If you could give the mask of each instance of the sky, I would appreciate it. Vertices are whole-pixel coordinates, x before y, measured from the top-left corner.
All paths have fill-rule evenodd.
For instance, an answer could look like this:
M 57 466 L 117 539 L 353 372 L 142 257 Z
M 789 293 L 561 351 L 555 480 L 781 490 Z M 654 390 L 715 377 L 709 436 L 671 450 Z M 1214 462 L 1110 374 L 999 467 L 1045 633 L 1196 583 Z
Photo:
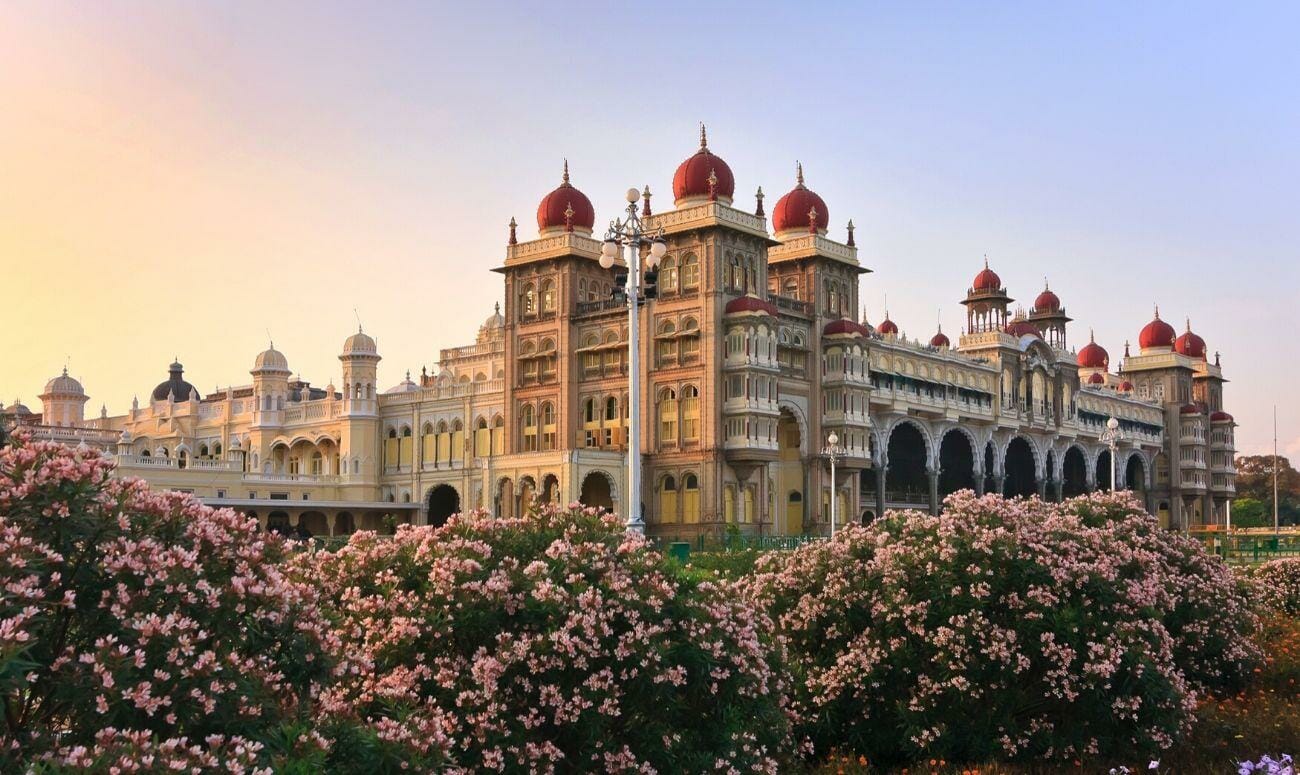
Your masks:
M 1221 357 L 1240 451 L 1259 454 L 1271 446 L 1272 405 L 1278 404 L 1279 448 L 1300 457 L 1300 361 L 1295 334 L 1300 327 L 1300 46 L 1300 4 L 1096 3 L 619 3 L 31 2 L 13 0 L 0 5 L 0 277 L 5 310 L 0 352 L 0 402 L 20 398 L 38 412 L 42 385 L 67 364 L 91 397 L 86 414 L 121 413 L 162 379 L 174 356 L 200 391 L 249 382 L 253 359 L 271 337 L 297 373 L 317 386 L 339 379 L 341 342 L 361 323 L 379 342 L 384 386 L 437 361 L 438 349 L 470 342 L 500 296 L 507 222 L 516 216 L 522 238 L 534 237 L 536 203 L 558 183 L 564 157 L 602 224 L 615 215 L 627 187 L 649 185 L 667 208 L 675 166 L 696 149 L 699 122 L 736 175 L 736 205 L 750 210 L 759 184 L 771 203 L 793 185 L 796 159 L 829 208 L 834 238 L 854 219 L 868 319 L 878 323 L 884 310 L 913 338 L 961 330 L 960 300 L 986 255 L 1017 301 L 1028 307 L 1047 279 L 1073 318 L 1071 342 L 1082 347 L 1091 327 L 1116 362 L 1158 305 L 1180 332 L 1186 317 Z

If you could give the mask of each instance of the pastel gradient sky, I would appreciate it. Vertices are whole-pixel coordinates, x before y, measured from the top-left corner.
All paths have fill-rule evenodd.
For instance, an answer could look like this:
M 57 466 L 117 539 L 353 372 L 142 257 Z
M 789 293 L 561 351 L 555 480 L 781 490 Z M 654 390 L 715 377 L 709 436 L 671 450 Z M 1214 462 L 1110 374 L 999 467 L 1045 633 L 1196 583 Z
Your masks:
M 1014 296 L 1027 306 L 1047 276 L 1074 318 L 1072 341 L 1081 347 L 1091 326 L 1115 359 L 1150 317 L 1153 302 L 1180 331 L 1186 315 L 1222 359 L 1243 452 L 1269 446 L 1272 403 L 1279 403 L 1281 447 L 1300 456 L 1299 270 L 1300 220 L 1300 4 L 1213 4 L 907 3 L 858 8 L 751 2 L 586 4 L 233 2 L 5 2 L 0 11 L 0 253 L 7 322 L 0 354 L 0 397 L 40 407 L 35 395 L 67 359 L 91 396 L 87 414 L 120 413 L 161 379 L 174 354 L 201 391 L 243 382 L 269 331 L 296 371 L 319 386 L 340 375 L 337 352 L 359 316 L 379 341 L 385 386 L 436 360 L 438 348 L 469 342 L 498 297 L 507 221 L 514 215 L 531 238 L 538 199 L 557 183 L 563 156 L 603 221 L 613 215 L 627 186 L 649 184 L 667 207 L 673 169 L 696 145 L 698 121 L 708 123 L 711 147 L 736 171 L 738 205 L 750 209 L 757 184 L 774 199 L 792 185 L 796 158 L 829 206 L 834 237 L 852 216 L 863 261 L 875 271 L 862 284 L 870 321 L 879 321 L 886 292 L 892 317 L 912 336 L 929 337 L 938 315 L 953 334 L 965 320 L 958 302 L 986 253 Z

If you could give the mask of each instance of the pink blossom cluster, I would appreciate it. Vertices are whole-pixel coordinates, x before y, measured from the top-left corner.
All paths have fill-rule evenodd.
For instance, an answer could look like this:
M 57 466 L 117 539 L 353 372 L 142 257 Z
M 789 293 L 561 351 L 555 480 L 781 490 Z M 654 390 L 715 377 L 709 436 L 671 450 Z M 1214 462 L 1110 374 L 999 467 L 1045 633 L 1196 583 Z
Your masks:
M 771 612 L 791 673 L 791 708 L 798 720 L 796 733 L 807 737 L 818 756 L 834 749 L 862 754 L 881 764 L 941 755 L 949 760 L 1030 759 L 1057 760 L 1142 752 L 1166 747 L 1189 726 L 1199 691 L 1245 674 L 1259 657 L 1247 637 L 1255 622 L 1222 563 L 1203 554 L 1195 544 L 1163 531 L 1125 495 L 1095 495 L 1062 504 L 984 497 L 965 492 L 948 497 L 942 516 L 893 511 L 869 527 L 847 527 L 832 540 L 760 560 L 755 574 L 743 583 L 750 598 Z M 1217 606 L 1222 616 L 1205 624 L 1198 620 Z
M 1267 611 L 1295 616 L 1300 614 L 1300 558 L 1282 558 L 1269 561 L 1246 569 L 1243 575 L 1251 586 L 1252 592 L 1261 607 Z
M 361 532 L 337 552 L 316 554 L 313 579 L 329 595 L 346 654 L 336 683 L 320 696 L 324 716 L 369 727 L 380 738 L 379 755 L 425 767 L 437 765 L 465 771 L 776 772 L 778 758 L 789 746 L 781 680 L 769 662 L 769 621 L 729 588 L 671 573 L 662 557 L 613 517 L 574 505 L 512 520 L 462 514 L 440 528 L 402 527 L 391 541 Z
M 102 760 L 104 756 L 189 758 L 194 744 L 205 750 L 194 757 L 222 756 L 193 741 L 220 741 L 232 764 L 251 767 L 258 757 L 238 741 L 302 716 L 318 684 L 327 678 L 338 641 L 322 612 L 316 591 L 290 572 L 282 540 L 259 530 L 256 521 L 229 511 L 205 507 L 190 495 L 150 491 L 141 480 L 110 478 L 111 464 L 97 452 L 20 438 L 0 452 L 0 687 L 6 711 L 0 729 L 0 770 L 6 758 L 53 751 L 59 761 Z

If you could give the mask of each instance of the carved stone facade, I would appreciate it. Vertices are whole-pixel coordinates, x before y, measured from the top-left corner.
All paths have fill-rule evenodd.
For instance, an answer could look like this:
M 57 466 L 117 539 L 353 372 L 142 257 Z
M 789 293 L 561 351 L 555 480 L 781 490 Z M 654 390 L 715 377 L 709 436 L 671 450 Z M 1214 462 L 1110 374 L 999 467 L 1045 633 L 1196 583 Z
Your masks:
M 44 417 L 12 405 L 5 418 L 45 436 L 100 446 L 116 454 L 120 471 L 255 514 L 267 524 L 301 525 L 315 534 L 385 527 L 395 521 L 439 523 L 458 510 L 481 508 L 505 517 L 537 501 L 582 502 L 625 512 L 627 426 L 633 410 L 642 424 L 644 512 L 650 533 L 670 537 L 725 530 L 784 535 L 827 531 L 832 497 L 843 519 L 871 519 L 889 507 L 939 508 L 944 494 L 963 488 L 1057 499 L 1111 485 L 1140 491 L 1149 509 L 1171 528 L 1223 523 L 1234 494 L 1233 420 L 1223 409 L 1223 372 L 1191 329 L 1180 338 L 1157 316 L 1142 332 L 1139 351 L 1110 374 L 1109 357 L 1094 341 L 1076 353 L 1067 344 L 1067 317 L 1055 292 L 1044 289 L 1028 314 L 1010 312 L 1011 297 L 987 262 L 965 294 L 969 324 L 954 348 L 941 330 L 925 343 L 904 337 L 888 315 L 873 329 L 858 311 L 862 266 L 851 227 L 843 244 L 827 236 L 828 207 L 802 180 L 776 204 L 770 234 L 760 192 L 753 214 L 733 206 L 734 176 L 701 138 L 701 148 L 681 166 L 674 181 L 675 209 L 653 214 L 646 189 L 644 220 L 664 232 L 668 250 L 659 268 L 658 293 L 641 315 L 643 401 L 628 407 L 627 311 L 613 271 L 600 268 L 592 205 L 565 176 L 538 208 L 539 239 L 520 242 L 514 220 L 502 267 L 505 304 L 482 324 L 476 343 L 441 351 L 437 371 L 378 392 L 379 353 L 373 339 L 359 331 L 345 341 L 341 356 L 344 386 L 320 389 L 291 378 L 286 357 L 272 348 L 256 357 L 250 384 L 199 397 L 176 364 L 148 402 L 123 415 L 83 419 L 84 391 L 66 373 L 46 386 Z M 822 452 L 831 431 L 841 439 L 837 481 L 832 482 Z M 1111 416 L 1121 424 L 1116 462 L 1100 435 Z

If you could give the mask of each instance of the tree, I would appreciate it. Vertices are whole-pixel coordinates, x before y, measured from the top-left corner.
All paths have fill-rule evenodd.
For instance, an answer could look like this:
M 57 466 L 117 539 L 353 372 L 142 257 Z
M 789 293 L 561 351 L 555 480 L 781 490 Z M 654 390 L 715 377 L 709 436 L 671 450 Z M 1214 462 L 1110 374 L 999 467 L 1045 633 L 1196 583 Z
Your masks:
M 1266 525 L 1272 525 L 1273 481 L 1273 455 L 1257 455 L 1252 456 L 1238 456 L 1236 463 L 1237 470 L 1236 487 L 1239 499 L 1254 499 L 1264 504 L 1267 509 Z M 1300 524 L 1300 474 L 1286 457 L 1278 456 L 1278 508 L 1280 525 Z M 1234 522 L 1236 522 L 1236 513 L 1234 509 Z
M 1239 497 L 1232 505 L 1232 527 L 1237 528 L 1248 528 L 1271 527 L 1272 519 L 1271 502 L 1264 502 L 1252 497 Z

